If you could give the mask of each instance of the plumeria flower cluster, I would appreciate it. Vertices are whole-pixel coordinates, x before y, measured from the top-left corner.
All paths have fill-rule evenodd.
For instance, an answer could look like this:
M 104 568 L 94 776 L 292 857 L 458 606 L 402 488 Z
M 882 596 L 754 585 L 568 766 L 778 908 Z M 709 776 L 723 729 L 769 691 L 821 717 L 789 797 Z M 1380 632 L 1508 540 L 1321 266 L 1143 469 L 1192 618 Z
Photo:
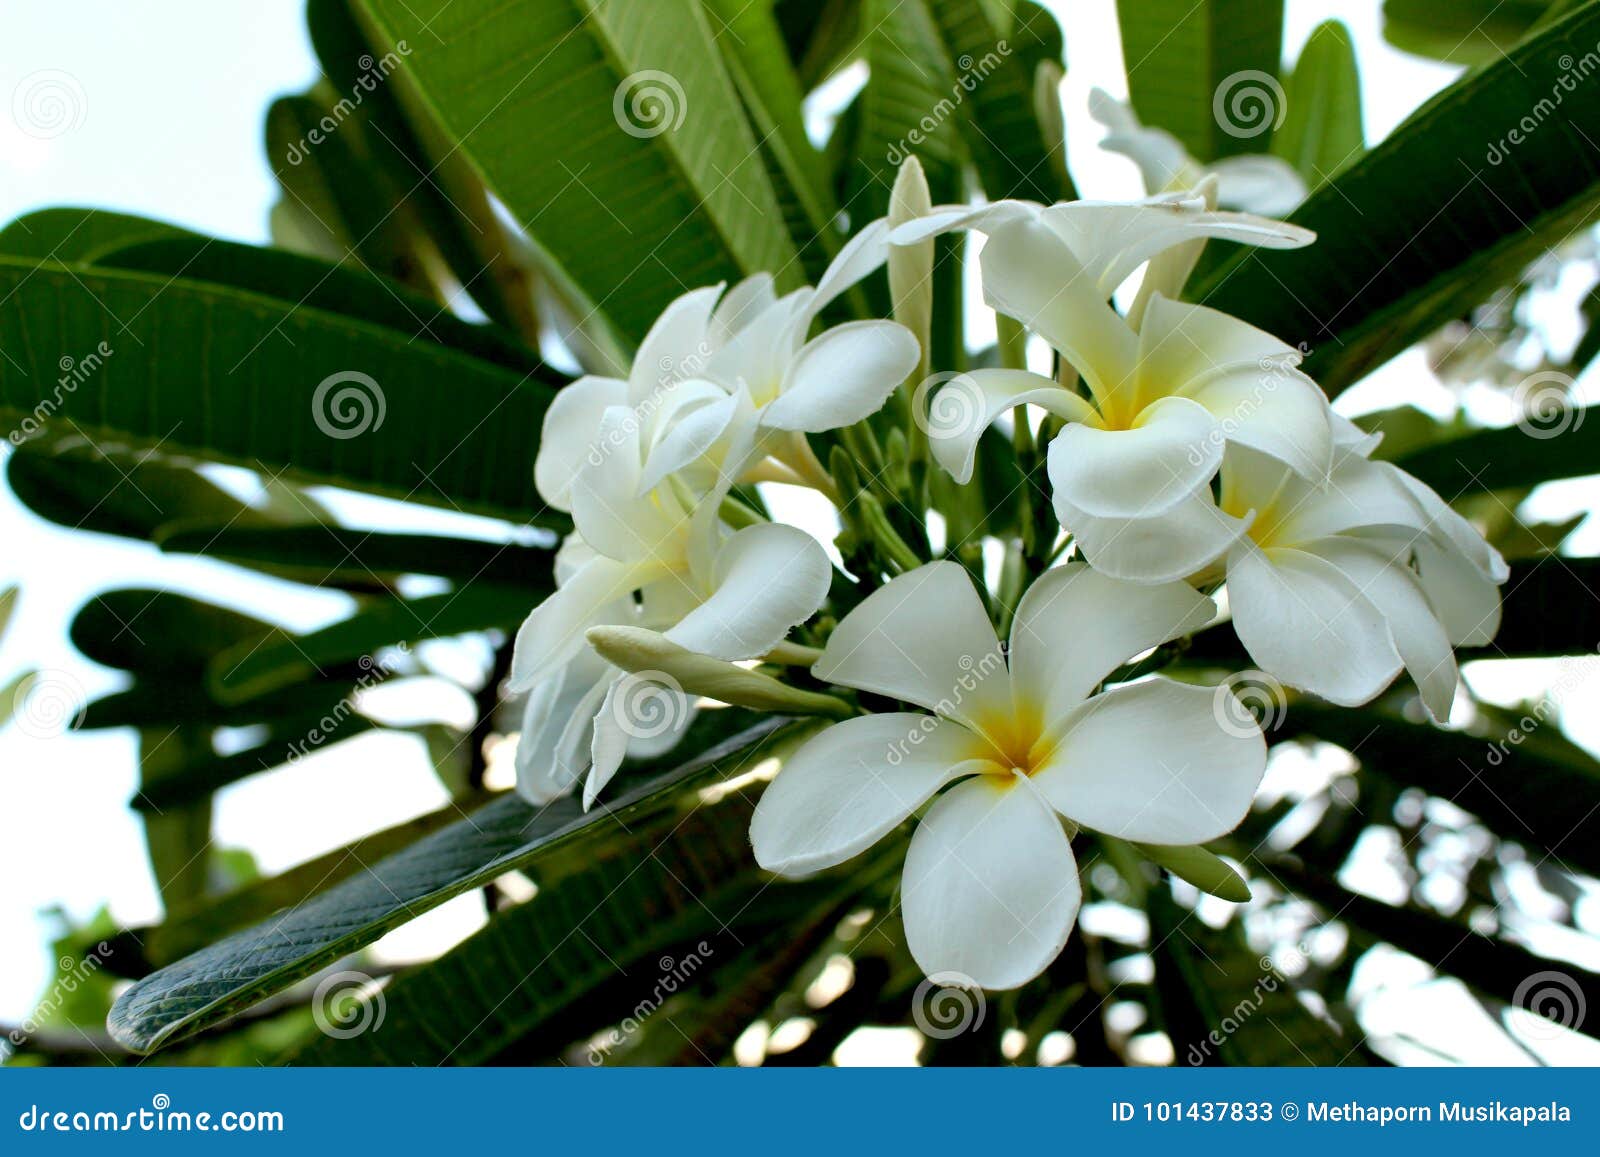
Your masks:
M 627 378 L 586 376 L 562 391 L 547 413 L 534 479 L 543 500 L 573 517 L 556 566 L 557 587 L 518 632 L 509 689 L 526 696 L 517 754 L 519 791 L 536 805 L 576 791 L 592 806 L 627 758 L 670 748 L 704 699 L 831 721 L 789 756 L 759 802 L 750 831 L 757 863 L 786 877 L 833 869 L 861 855 L 894 855 L 911 820 L 898 899 L 910 951 L 922 969 L 1005 989 L 1039 976 L 1066 944 L 1083 898 L 1071 841 L 1082 833 L 1127 841 L 1171 870 L 1244 819 L 1266 766 L 1266 740 L 1223 689 L 1153 673 L 1178 649 L 1165 646 L 1228 619 L 1257 665 L 1286 684 L 1345 705 L 1370 701 L 1405 670 L 1435 718 L 1446 718 L 1457 688 L 1454 646 L 1487 643 L 1497 627 L 1504 562 L 1438 495 L 1385 461 L 1300 368 L 1301 350 L 1181 295 L 1208 239 L 1279 248 L 1310 244 L 1310 233 L 1281 221 L 1219 208 L 1219 176 L 1172 165 L 1163 191 L 1138 202 L 932 206 L 914 158 L 903 166 L 887 219 L 871 222 L 846 243 L 815 285 L 779 295 L 769 275 L 691 291 L 668 306 L 640 346 Z M 965 371 L 930 364 L 934 237 L 954 232 L 978 234 L 984 299 L 1019 333 L 1036 335 L 1050 351 L 1050 373 L 1033 373 L 1014 355 L 998 367 Z M 941 504 L 982 481 L 989 427 L 1010 418 L 1017 464 L 1050 485 L 1038 507 L 1024 485 L 1021 522 L 980 531 L 1001 539 L 1006 561 L 993 581 L 965 541 L 932 548 Z M 841 528 L 837 568 L 809 531 L 769 519 L 763 497 L 770 482 L 808 487 L 832 501 Z M 894 320 L 830 322 L 842 297 L 885 266 Z M 644 696 L 660 718 L 641 727 L 633 704 Z

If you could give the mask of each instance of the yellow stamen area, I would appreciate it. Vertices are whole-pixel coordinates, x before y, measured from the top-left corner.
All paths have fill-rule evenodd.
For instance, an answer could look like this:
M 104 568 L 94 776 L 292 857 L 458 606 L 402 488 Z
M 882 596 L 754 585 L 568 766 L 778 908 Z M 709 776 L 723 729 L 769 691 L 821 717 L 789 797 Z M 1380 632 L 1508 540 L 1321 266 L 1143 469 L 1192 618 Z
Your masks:
M 1008 711 L 992 710 L 983 712 L 972 720 L 978 730 L 969 731 L 968 746 L 963 758 L 985 761 L 989 766 L 983 769 L 984 774 L 1012 784 L 1017 774 L 1032 775 L 1045 765 L 1055 746 L 1053 738 L 1045 733 L 1042 705 L 1021 701 Z

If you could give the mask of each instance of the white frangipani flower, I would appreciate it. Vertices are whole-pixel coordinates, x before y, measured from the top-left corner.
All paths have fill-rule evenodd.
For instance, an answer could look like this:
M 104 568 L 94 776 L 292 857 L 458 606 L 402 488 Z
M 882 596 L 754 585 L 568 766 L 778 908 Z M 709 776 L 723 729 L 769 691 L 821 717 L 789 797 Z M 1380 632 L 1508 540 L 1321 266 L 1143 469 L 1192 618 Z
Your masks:
M 619 697 L 639 681 L 590 655 L 584 632 L 598 625 L 647 626 L 687 648 L 729 661 L 761 657 L 820 607 L 827 594 L 832 569 L 820 544 L 798 528 L 765 522 L 730 534 L 718 515 L 733 480 L 724 474 L 710 491 L 700 494 L 673 476 L 641 495 L 638 487 L 646 456 L 636 410 L 614 405 L 601 413 L 595 446 L 608 452 L 583 459 L 567 492 L 576 530 L 562 547 L 556 591 L 535 608 L 518 632 L 508 690 L 531 692 L 518 752 L 519 784 L 527 798 L 540 803 L 570 790 L 586 772 L 585 805 L 589 806 L 630 750 L 629 719 Z M 669 708 L 684 727 L 692 714 L 686 699 Z M 746 421 L 739 426 L 747 445 L 754 427 Z
M 1227 443 L 1247 444 L 1272 455 L 1310 479 L 1325 477 L 1332 451 L 1326 398 L 1298 368 L 1299 352 L 1252 326 L 1212 309 L 1170 301 L 1159 288 L 1140 293 L 1137 327 L 1108 304 L 1110 293 L 1142 263 L 1150 262 L 1145 289 L 1154 277 L 1175 293 L 1196 255 L 1193 246 L 1210 235 L 1277 246 L 1303 245 L 1310 235 L 1277 222 L 1210 211 L 1204 197 L 1120 205 L 1074 203 L 1044 208 L 1011 201 L 954 216 L 935 210 L 921 231 L 962 224 L 988 233 L 980 258 L 985 296 L 992 306 L 1041 335 L 1088 386 L 1088 399 L 1048 378 L 1022 370 L 978 370 L 958 377 L 943 389 L 975 390 L 981 397 L 965 400 L 976 419 L 929 435 L 936 459 L 961 483 L 970 478 L 978 439 L 987 425 L 1013 406 L 1038 405 L 1068 423 L 1049 448 L 1049 473 L 1056 499 L 1067 509 L 1120 518 L 1160 514 L 1197 495 L 1215 473 Z M 895 240 L 921 235 L 902 226 Z
M 1182 575 L 1201 585 L 1224 577 L 1236 633 L 1259 667 L 1286 683 L 1344 706 L 1365 703 L 1382 691 L 1402 669 L 1410 673 L 1430 714 L 1442 721 L 1448 717 L 1458 681 L 1453 646 L 1486 644 L 1499 628 L 1499 585 L 1508 577 L 1505 562 L 1471 525 L 1421 482 L 1390 463 L 1368 459 L 1376 439 L 1345 440 L 1326 484 L 1313 485 L 1263 454 L 1231 446 L 1222 466 L 1219 499 L 1199 498 L 1154 519 L 1122 520 L 1079 516 L 1072 526 L 1080 549 L 1096 568 L 1127 578 L 1158 582 Z
M 1308 187 L 1293 166 L 1281 158 L 1268 154 L 1251 154 L 1222 158 L 1208 165 L 1195 161 L 1176 137 L 1162 129 L 1144 126 L 1130 107 L 1097 87 L 1089 95 L 1090 116 L 1111 131 L 1100 141 L 1101 148 L 1127 156 L 1138 166 L 1147 195 L 1194 187 L 1207 176 L 1214 176 L 1218 182 L 1217 202 L 1224 207 L 1276 217 L 1291 212 L 1307 197 Z
M 1030 587 L 1015 612 L 1008 663 L 970 579 L 958 564 L 938 561 L 900 576 L 868 597 L 838 625 L 814 671 L 821 679 L 917 704 L 934 714 L 899 712 L 861 717 L 829 727 L 792 756 L 759 801 L 751 831 L 757 861 L 770 870 L 795 877 L 838 864 L 869 848 L 950 785 L 919 820 L 906 857 L 901 903 L 909 949 L 927 974 L 954 970 L 989 988 L 1014 988 L 1039 974 L 1061 952 L 1076 918 L 1082 892 L 1068 836 L 1080 826 L 1145 843 L 1192 846 L 1232 830 L 1246 814 L 1265 767 L 1262 735 L 1225 729 L 1215 716 L 1215 689 L 1152 679 L 1093 694 L 1104 679 L 1132 656 L 1209 621 L 1213 603 L 1185 584 L 1130 587 L 1076 563 L 1048 572 Z

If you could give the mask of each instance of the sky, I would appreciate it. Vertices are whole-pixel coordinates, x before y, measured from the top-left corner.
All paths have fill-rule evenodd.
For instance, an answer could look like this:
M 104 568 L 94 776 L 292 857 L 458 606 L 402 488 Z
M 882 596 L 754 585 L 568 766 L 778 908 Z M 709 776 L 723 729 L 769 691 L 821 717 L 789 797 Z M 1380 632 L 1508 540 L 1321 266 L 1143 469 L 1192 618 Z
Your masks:
M 129 4 L 54 0 L 7 5 L 0 47 L 0 133 L 0 222 L 48 205 L 92 205 L 169 220 L 222 238 L 263 243 L 275 190 L 261 144 L 265 106 L 276 96 L 302 89 L 317 76 L 298 0 L 229 4 L 198 0 Z M 119 920 L 135 925 L 160 915 L 137 821 L 125 805 L 133 791 L 136 757 L 131 737 L 120 733 L 24 734 L 14 726 L 0 733 L 0 812 L 10 821 L 0 854 L 0 1023 L 15 1023 L 29 1012 L 50 968 L 48 907 L 59 906 L 82 920 L 108 900 Z M 117 676 L 84 662 L 68 644 L 61 628 L 89 596 L 110 586 L 157 585 L 239 603 L 280 624 L 306 630 L 341 617 L 350 605 L 343 594 L 311 593 L 201 560 L 174 558 L 123 540 L 69 533 L 40 521 L 0 490 L 0 582 L 22 584 L 21 605 L 0 645 L 0 682 L 26 666 L 43 670 L 67 700 L 79 703 L 118 685 Z M 250 848 L 265 871 L 279 869 L 446 802 L 415 741 L 391 735 L 366 737 L 221 792 L 215 820 L 219 843 Z M 1095 86 L 1126 96 L 1112 0 L 1054 0 L 1067 32 L 1067 108 L 1070 163 L 1084 195 L 1110 198 L 1141 193 L 1132 163 L 1096 148 L 1099 130 L 1086 116 L 1087 94 Z M 1377 4 L 1288 0 L 1285 53 L 1291 60 L 1318 21 L 1337 14 L 1351 27 L 1361 62 L 1368 140 L 1377 140 L 1456 74 L 1453 68 L 1404 56 L 1382 43 Z M 1355 405 L 1406 398 L 1442 414 L 1456 403 L 1409 354 L 1351 394 Z M 384 950 L 403 959 L 473 928 L 477 898 L 466 897 L 386 939 Z M 1537 668 L 1474 676 L 1476 687 L 1495 698 L 1513 698 L 1548 673 Z M 1540 495 L 1541 513 L 1556 514 L 1593 505 L 1593 488 L 1583 483 Z M 357 520 L 379 516 L 380 507 L 352 501 L 340 511 Z M 1600 744 L 1600 712 L 1593 723 L 1579 739 Z M 1585 530 L 1579 552 L 1600 549 Z

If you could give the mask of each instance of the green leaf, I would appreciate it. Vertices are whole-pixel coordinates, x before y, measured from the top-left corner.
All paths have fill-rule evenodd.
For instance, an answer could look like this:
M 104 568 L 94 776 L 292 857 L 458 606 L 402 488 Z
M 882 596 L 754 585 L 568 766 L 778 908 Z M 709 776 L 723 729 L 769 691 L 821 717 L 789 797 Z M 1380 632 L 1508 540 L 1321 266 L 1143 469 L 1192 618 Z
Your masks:
M 205 903 L 170 911 L 162 924 L 137 930 L 149 959 L 159 965 L 169 963 L 236 929 L 265 918 L 277 910 L 295 907 L 369 865 L 461 819 L 489 801 L 487 795 L 463 796 L 444 807 L 374 833 L 277 874 L 251 881 L 225 894 L 209 898 Z
M 661 810 L 678 791 L 728 778 L 771 750 L 783 721 L 757 726 L 682 766 L 651 779 L 588 815 L 575 797 L 536 810 L 515 797 L 497 800 L 462 822 L 443 829 L 276 918 L 235 935 L 141 980 L 121 994 L 108 1025 L 115 1038 L 136 1052 L 148 1052 L 221 1021 L 361 947 L 449 899 L 487 883 L 508 871 L 527 870 L 555 853 L 593 847 L 595 841 L 631 827 Z
M 1199 846 L 1180 847 L 1143 844 L 1132 844 L 1138 852 L 1174 875 L 1207 893 L 1235 903 L 1245 903 L 1251 899 L 1250 887 L 1234 868 L 1216 855 Z
M 1565 407 L 1527 420 L 1524 424 L 1475 432 L 1420 448 L 1398 458 L 1395 463 L 1452 501 L 1466 495 L 1499 490 L 1522 490 L 1549 481 L 1600 473 L 1600 407 Z
M 70 640 L 85 656 L 100 664 L 162 679 L 202 675 L 215 653 L 235 645 L 252 648 L 272 633 L 271 625 L 235 610 L 178 593 L 159 589 L 123 588 L 98 595 L 81 607 L 70 627 Z
M 13 451 L 6 466 L 7 483 L 17 498 L 35 514 L 70 529 L 106 533 L 150 542 L 160 528 L 186 519 L 245 529 L 265 517 L 188 467 L 128 454 L 103 453 L 86 441 L 63 440 L 22 444 Z
M 204 523 L 188 519 L 180 525 L 166 527 L 155 539 L 164 552 L 206 555 L 244 564 L 270 566 L 314 586 L 367 582 L 391 583 L 405 574 L 430 574 L 463 583 L 479 581 L 500 586 L 520 586 L 526 593 L 547 590 L 551 584 L 552 550 L 542 547 L 427 534 L 393 533 L 322 524 L 261 527 Z
M 1338 866 L 1327 872 L 1310 870 L 1291 858 L 1272 857 L 1269 868 L 1274 879 L 1320 904 L 1333 918 L 1352 926 L 1359 941 L 1385 941 L 1448 974 L 1507 1003 L 1513 1003 L 1520 986 L 1531 976 L 1558 967 L 1580 994 L 1580 1003 L 1600 1001 L 1600 976 L 1570 961 L 1550 959 L 1415 905 L 1397 907 L 1345 889 L 1336 882 Z M 1566 1026 L 1600 1036 L 1600 1025 L 1580 1019 Z
M 1289 980 L 1273 970 L 1270 960 L 1249 949 L 1238 920 L 1218 931 L 1177 905 L 1164 891 L 1153 892 L 1148 909 L 1162 1024 L 1171 1040 L 1178 1063 L 1193 1065 L 1278 1066 L 1349 1066 L 1366 1064 L 1358 1042 L 1345 1040 L 1333 1024 L 1313 1014 L 1299 1001 Z
M 84 710 L 78 729 L 85 730 L 131 727 L 160 730 L 180 726 L 240 727 L 273 722 L 281 718 L 324 713 L 350 697 L 357 689 L 352 679 L 313 680 L 236 704 L 220 704 L 206 690 L 198 676 L 180 680 L 141 677 L 129 688 L 91 701 Z
M 498 328 L 465 322 L 434 300 L 373 273 L 289 252 L 199 237 L 145 241 L 100 253 L 95 263 L 103 267 L 133 270 L 232 287 L 382 326 L 414 340 L 423 339 L 558 387 L 564 379 L 546 368 L 537 353 Z
M 1362 762 L 1364 771 L 1399 785 L 1419 788 L 1477 815 L 1502 836 L 1550 854 L 1559 863 L 1569 863 L 1592 874 L 1600 870 L 1600 848 L 1594 840 L 1579 837 L 1586 815 L 1600 805 L 1600 762 L 1556 734 L 1557 709 L 1552 703 L 1530 715 L 1533 725 L 1501 730 L 1485 719 L 1461 730 L 1446 730 L 1408 721 L 1382 708 L 1346 709 L 1296 701 L 1273 738 L 1310 735 L 1344 748 Z
M 1319 241 L 1303 250 L 1241 253 L 1193 289 L 1192 296 L 1313 351 L 1304 366 L 1332 397 L 1451 318 L 1462 315 L 1594 214 L 1600 159 L 1600 102 L 1569 98 L 1561 82 L 1572 83 L 1571 64 L 1600 41 L 1600 5 L 1591 3 L 1524 40 L 1507 55 L 1447 88 L 1301 206 L 1290 220 L 1317 232 Z
M 1350 34 L 1340 21 L 1330 20 L 1318 25 L 1305 45 L 1285 85 L 1285 118 L 1272 141 L 1272 152 L 1290 162 L 1310 187 L 1314 190 L 1359 157 L 1365 147 L 1358 66 Z
M 481 9 L 439 0 L 360 0 L 360 14 L 378 42 L 406 47 L 403 65 L 390 83 L 401 83 L 400 98 L 420 100 L 535 241 L 551 275 L 627 340 L 637 342 L 663 307 L 687 288 L 763 270 L 774 271 L 784 289 L 796 285 L 795 253 L 732 81 L 725 71 L 707 15 L 695 0 L 554 0 L 536 5 Z
M 237 702 L 297 684 L 305 679 L 354 662 L 368 672 L 383 672 L 368 657 L 384 646 L 413 644 L 472 632 L 494 629 L 515 630 L 540 598 L 525 588 L 502 588 L 478 582 L 454 591 L 410 599 L 391 598 L 370 601 L 352 616 L 303 635 L 275 632 L 271 638 L 247 640 L 216 653 L 207 667 L 208 687 L 221 703 Z
M 0 254 L 42 262 L 49 261 L 72 264 L 91 264 L 104 253 L 142 242 L 199 236 L 191 231 L 166 223 L 101 209 L 69 207 L 57 207 L 26 214 L 15 219 L 0 230 Z
M 296 1063 L 344 1065 L 481 1064 L 558 1018 L 570 1023 L 558 1035 L 572 1039 L 615 1022 L 629 1029 L 671 1011 L 657 1008 L 666 995 L 690 984 L 743 947 L 752 929 L 769 928 L 813 908 L 838 889 L 838 882 L 774 883 L 756 867 L 749 849 L 750 802 L 738 797 L 670 819 L 670 832 L 645 829 L 586 860 L 580 872 L 543 887 L 533 899 L 495 917 L 488 926 L 437 960 L 400 976 L 383 994 L 385 1019 L 371 1031 L 345 1039 L 322 1038 L 293 1058 Z
M 1493 63 L 1511 49 L 1551 6 L 1551 0 L 1383 0 L 1383 36 L 1392 46 L 1409 53 L 1454 64 L 1473 65 Z
M 1131 101 L 1142 121 L 1175 134 L 1192 156 L 1203 162 L 1237 154 L 1266 151 L 1275 121 L 1284 115 L 1283 93 L 1276 80 L 1281 62 L 1283 0 L 1118 0 L 1117 12 Z
M 237 289 L 136 272 L 34 265 L 0 256 L 0 294 L 8 303 L 0 322 L 0 418 L 16 427 L 24 418 L 110 446 L 122 445 L 237 464 L 293 480 L 350 487 L 525 521 L 541 510 L 530 479 L 537 436 L 552 391 L 515 372 L 428 342 L 410 341 L 396 331 Z M 55 385 L 62 357 L 80 358 L 70 389 Z M 98 364 L 85 372 L 88 355 L 98 352 Z

